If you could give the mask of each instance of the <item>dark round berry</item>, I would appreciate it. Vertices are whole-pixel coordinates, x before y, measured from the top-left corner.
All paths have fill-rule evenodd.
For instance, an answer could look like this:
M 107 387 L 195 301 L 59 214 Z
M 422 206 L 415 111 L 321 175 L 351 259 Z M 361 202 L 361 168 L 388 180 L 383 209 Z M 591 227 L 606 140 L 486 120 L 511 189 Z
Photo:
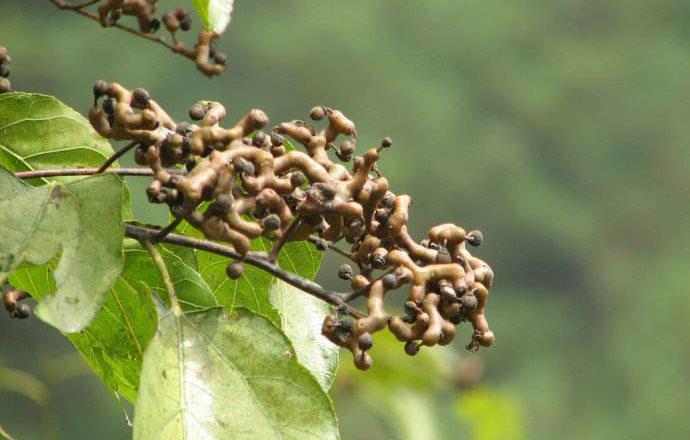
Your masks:
M 149 22 L 149 27 L 151 32 L 155 32 L 159 30 L 160 26 L 161 23 L 159 19 L 155 18 Z
M 370 259 L 370 263 L 373 269 L 383 269 L 386 265 L 386 260 L 385 256 L 378 254 L 371 254 Z
M 32 311 L 29 305 L 25 304 L 19 304 L 16 308 L 11 314 L 12 317 L 16 319 L 26 319 L 30 317 L 32 313 Z
M 444 299 L 450 301 L 455 301 L 458 299 L 456 295 L 455 290 L 449 285 L 442 285 L 444 286 L 440 287 L 439 292 Z
M 145 89 L 141 88 L 136 88 L 132 93 L 134 104 L 141 107 L 148 107 L 150 100 L 150 94 Z
M 338 273 L 338 277 L 344 280 L 351 280 L 353 276 L 353 270 L 351 266 L 347 264 L 344 264 L 339 267 Z
M 381 147 L 384 148 L 388 148 L 392 146 L 393 142 L 391 138 L 390 137 L 386 137 L 382 140 L 381 145 Z
M 196 121 L 200 120 L 204 118 L 206 114 L 206 110 L 202 104 L 198 103 L 192 106 L 189 110 L 188 114 L 191 119 Z
M 272 146 L 276 147 L 284 145 L 284 138 L 283 136 L 279 134 L 274 132 L 275 133 L 272 133 L 270 138 Z
M 226 269 L 226 273 L 229 278 L 235 280 L 239 278 L 243 273 L 244 268 L 243 267 L 242 263 L 238 262 L 234 262 L 230 264 L 229 264 Z
M 97 80 L 94 85 L 93 88 L 93 93 L 95 98 L 99 98 L 107 93 L 109 88 L 107 83 L 105 81 L 101 80 Z
M 474 310 L 476 309 L 478 305 L 478 301 L 476 297 L 472 294 L 465 294 L 460 298 L 460 302 L 465 310 Z
M 414 341 L 408 341 L 405 345 L 404 349 L 407 355 L 414 356 L 419 352 L 419 344 Z
M 216 63 L 220 65 L 225 66 L 227 65 L 228 58 L 225 54 L 220 52 L 216 52 L 213 58 Z
M 229 210 L 232 205 L 232 198 L 230 194 L 221 194 L 216 197 L 216 205 L 222 210 L 226 212 Z
M 185 14 L 183 18 L 181 18 L 179 22 L 180 26 L 180 29 L 184 31 L 189 31 L 192 23 L 191 18 L 189 14 Z
M 109 98 L 105 100 L 104 100 L 102 104 L 103 111 L 110 115 L 114 115 L 115 105 L 115 101 L 113 98 Z
M 301 172 L 293 172 L 290 176 L 290 181 L 292 186 L 296 188 L 301 186 L 305 183 L 307 179 L 305 175 Z
M 255 146 L 260 147 L 264 145 L 266 140 L 266 134 L 262 131 L 257 131 L 254 135 L 252 140 L 252 144 Z
M 366 351 L 367 351 L 372 348 L 373 344 L 373 339 L 371 334 L 369 333 L 362 333 L 358 338 L 358 345 L 361 350 Z
M 0 64 L 0 77 L 6 78 L 9 76 L 11 72 L 10 67 L 5 64 Z
M 325 109 L 321 106 L 315 106 L 317 107 L 313 107 L 310 111 L 310 118 L 317 121 L 322 119 L 325 115 Z
M 479 230 L 473 230 L 468 233 L 466 239 L 469 244 L 473 246 L 479 246 L 482 244 L 483 240 L 483 235 L 481 231 Z
M 389 290 L 395 289 L 397 287 L 398 281 L 397 277 L 393 274 L 387 274 L 382 278 L 382 282 L 384 289 Z
M 340 146 L 340 152 L 345 154 L 349 154 L 350 155 L 355 151 L 356 147 L 355 143 L 352 140 L 348 139 L 344 141 L 343 141 Z
M 276 214 L 270 214 L 262 219 L 262 225 L 265 230 L 270 231 L 274 231 L 280 229 L 282 223 L 279 216 Z

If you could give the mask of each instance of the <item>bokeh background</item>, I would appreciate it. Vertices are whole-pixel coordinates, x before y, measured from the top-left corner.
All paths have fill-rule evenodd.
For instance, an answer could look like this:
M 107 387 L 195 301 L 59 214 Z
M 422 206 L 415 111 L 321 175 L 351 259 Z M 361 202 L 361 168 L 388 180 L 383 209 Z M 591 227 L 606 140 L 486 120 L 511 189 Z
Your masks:
M 690 5 L 686 0 L 523 0 L 517 1 L 287 0 L 237 1 L 235 18 L 219 47 L 231 57 L 228 73 L 210 80 L 197 73 L 191 63 L 152 44 L 53 8 L 47 0 L 0 1 L 0 43 L 10 48 L 14 59 L 12 79 L 15 89 L 53 94 L 83 113 L 89 106 L 92 83 L 98 78 L 144 87 L 178 119 L 199 98 L 223 101 L 236 118 L 253 106 L 266 110 L 274 121 L 305 117 L 312 105 L 325 104 L 342 109 L 358 123 L 360 145 L 376 145 L 384 135 L 391 135 L 396 145 L 384 154 L 382 169 L 397 191 L 413 195 L 412 228 L 417 237 L 438 221 L 450 221 L 485 232 L 485 244 L 475 252 L 492 265 L 497 275 L 487 314 L 498 339 L 495 347 L 472 355 L 463 351 L 467 328 L 449 350 L 435 349 L 419 359 L 407 359 L 400 346 L 379 341 L 373 355 L 377 365 L 365 375 L 352 370 L 345 355 L 334 391 L 344 439 L 690 439 L 690 204 L 687 197 L 690 184 Z M 62 337 L 39 321 L 13 322 L 0 315 L 0 423 L 18 439 L 126 439 L 129 435 L 123 412 Z M 162 213 L 145 206 L 137 190 L 137 215 L 150 220 L 162 220 Z M 334 276 L 338 261 L 330 257 L 320 276 L 325 283 L 340 283 Z M 162 8 L 181 2 L 161 0 Z

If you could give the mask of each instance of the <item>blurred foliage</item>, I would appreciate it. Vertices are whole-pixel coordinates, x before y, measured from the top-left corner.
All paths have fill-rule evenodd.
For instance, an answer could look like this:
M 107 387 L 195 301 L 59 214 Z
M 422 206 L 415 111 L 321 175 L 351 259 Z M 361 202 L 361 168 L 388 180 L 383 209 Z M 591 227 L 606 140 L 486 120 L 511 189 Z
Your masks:
M 457 399 L 457 410 L 461 418 L 472 427 L 472 438 L 476 440 L 519 440 L 524 439 L 520 406 L 519 400 L 514 396 L 490 390 L 481 388 L 467 391 Z
M 237 2 L 233 23 L 219 45 L 230 57 L 228 73 L 211 81 L 199 75 L 188 63 L 152 44 L 55 10 L 43 0 L 0 3 L 0 42 L 12 51 L 14 88 L 53 94 L 79 110 L 89 108 L 91 84 L 99 78 L 145 87 L 179 119 L 198 98 L 214 98 L 228 105 L 232 119 L 252 107 L 265 109 L 274 121 L 305 117 L 310 106 L 322 103 L 341 108 L 358 123 L 360 145 L 374 145 L 385 135 L 392 135 L 396 145 L 384 154 L 382 168 L 397 190 L 415 197 L 413 233 L 422 234 L 430 224 L 445 220 L 484 230 L 486 242 L 477 255 L 491 263 L 497 275 L 487 314 L 498 337 L 496 346 L 479 354 L 485 362 L 483 389 L 511 396 L 523 421 L 526 439 L 611 439 L 690 438 L 690 299 L 687 274 L 690 263 L 690 204 L 686 202 L 690 178 L 690 126 L 687 113 L 690 91 L 690 6 L 683 0 L 463 1 L 349 1 L 272 0 Z M 127 431 L 117 406 L 94 378 L 51 390 L 58 424 L 53 438 L 41 433 L 34 407 L 12 394 L 0 392 L 0 424 L 19 439 L 122 439 Z M 1 318 L 0 364 L 33 374 L 41 361 L 35 356 L 53 356 L 70 349 L 55 333 L 35 322 L 17 323 Z M 364 438 L 404 438 L 398 428 L 366 406 L 367 395 L 337 391 L 337 403 L 345 440 Z M 432 403 L 439 439 L 473 438 L 472 424 L 460 424 L 455 408 L 453 387 L 430 375 L 421 398 Z M 149 221 L 164 221 L 164 214 L 144 206 L 141 183 L 132 184 L 136 216 Z M 346 380 L 367 385 L 385 373 L 377 355 L 377 364 L 368 373 L 355 373 Z M 393 396 L 406 394 L 410 380 L 390 377 L 383 382 Z M 320 279 L 336 286 L 336 258 L 329 258 Z M 423 374 L 425 367 L 407 360 L 399 345 L 394 358 Z

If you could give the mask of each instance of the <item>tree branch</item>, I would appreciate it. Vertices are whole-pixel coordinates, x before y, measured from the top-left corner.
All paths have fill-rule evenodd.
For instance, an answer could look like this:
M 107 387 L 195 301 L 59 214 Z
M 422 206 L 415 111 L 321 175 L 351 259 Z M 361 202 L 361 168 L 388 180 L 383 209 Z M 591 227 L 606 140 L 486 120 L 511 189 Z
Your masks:
M 195 59 L 186 53 L 180 51 L 172 44 L 171 44 L 161 37 L 149 33 L 145 33 L 137 29 L 117 23 L 113 23 L 110 27 L 114 27 L 148 40 L 159 44 L 165 47 L 171 51 L 182 55 L 190 59 Z M 99 17 L 95 14 L 87 11 L 82 8 L 88 6 L 93 2 L 87 2 L 81 5 L 72 5 L 62 0 L 50 0 L 58 9 L 75 12 L 90 19 L 100 23 Z
M 276 264 L 269 261 L 265 253 L 250 252 L 244 256 L 236 252 L 233 248 L 209 241 L 197 239 L 177 234 L 169 234 L 161 240 L 162 242 L 195 249 L 231 258 L 256 267 L 297 288 L 311 295 L 337 307 L 341 311 L 357 318 L 366 316 L 365 314 L 346 303 L 338 293 L 327 290 L 312 281 L 302 278 L 295 274 L 285 271 Z M 126 224 L 125 229 L 126 236 L 140 241 L 145 240 L 150 242 L 159 230 L 134 225 Z
M 110 156 L 96 172 L 98 174 L 105 172 L 115 161 L 126 153 L 134 147 L 140 143 L 136 141 L 133 141 L 119 149 Z
M 62 169 L 52 169 L 25 171 L 15 173 L 15 177 L 23 179 L 69 176 L 85 176 L 99 174 L 99 168 L 64 168 Z M 153 176 L 154 174 L 150 168 L 108 168 L 103 173 L 110 173 L 125 176 Z M 181 175 L 187 172 L 181 169 L 173 168 L 165 170 L 169 173 Z

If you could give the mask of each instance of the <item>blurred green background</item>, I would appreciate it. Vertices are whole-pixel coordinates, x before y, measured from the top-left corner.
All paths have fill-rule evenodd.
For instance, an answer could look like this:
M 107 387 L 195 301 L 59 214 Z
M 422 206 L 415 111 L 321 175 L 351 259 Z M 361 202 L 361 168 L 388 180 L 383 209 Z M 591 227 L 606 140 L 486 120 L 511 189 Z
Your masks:
M 456 0 L 398 1 L 275 0 L 237 1 L 235 18 L 219 47 L 230 56 L 230 70 L 212 81 L 197 73 L 190 62 L 149 43 L 54 8 L 46 0 L 0 1 L 0 43 L 12 50 L 14 89 L 52 94 L 84 113 L 90 104 L 92 83 L 98 78 L 144 87 L 180 120 L 194 101 L 207 97 L 225 103 L 234 119 L 253 106 L 266 110 L 274 122 L 305 117 L 312 105 L 325 104 L 344 110 L 358 125 L 360 144 L 375 146 L 385 134 L 394 137 L 394 148 L 384 153 L 382 168 L 396 191 L 414 196 L 411 227 L 418 238 L 431 225 L 445 220 L 483 230 L 486 240 L 476 254 L 490 263 L 497 274 L 487 314 L 498 339 L 495 347 L 471 355 L 462 349 L 470 333 L 465 327 L 450 350 L 434 349 L 418 360 L 405 357 L 401 346 L 377 342 L 374 368 L 368 373 L 353 372 L 345 355 L 334 392 L 344 439 L 690 439 L 690 207 L 687 201 L 690 184 L 690 4 L 683 0 L 478 1 Z M 0 423 L 18 439 L 126 439 L 129 434 L 122 410 L 59 334 L 37 321 L 14 322 L 0 315 Z M 336 258 L 329 258 L 320 278 L 335 286 Z M 160 220 L 163 214 L 148 210 L 138 190 L 138 216 Z M 161 8 L 182 3 L 161 0 Z

